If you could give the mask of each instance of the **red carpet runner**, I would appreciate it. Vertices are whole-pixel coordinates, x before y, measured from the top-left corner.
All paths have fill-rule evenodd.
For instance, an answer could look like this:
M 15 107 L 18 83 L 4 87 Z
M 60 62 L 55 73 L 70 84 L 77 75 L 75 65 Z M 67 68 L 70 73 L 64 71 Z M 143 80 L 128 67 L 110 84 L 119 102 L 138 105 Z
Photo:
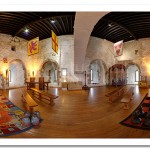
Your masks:
M 145 125 L 147 124 L 145 123 L 146 119 L 149 119 L 148 121 L 150 122 L 150 118 L 148 118 L 148 111 L 150 114 L 150 97 L 147 97 L 148 94 L 147 93 L 143 100 L 138 107 L 134 110 L 132 114 L 127 117 L 127 118 L 120 122 L 120 124 L 130 127 L 135 128 L 146 130 L 150 130 L 150 125 L 148 122 L 149 125 Z M 133 116 L 134 117 L 136 112 L 138 112 L 139 108 L 140 106 L 142 110 L 142 115 L 140 116 L 139 114 L 138 119 L 139 117 L 140 121 L 139 123 L 135 123 L 133 120 Z

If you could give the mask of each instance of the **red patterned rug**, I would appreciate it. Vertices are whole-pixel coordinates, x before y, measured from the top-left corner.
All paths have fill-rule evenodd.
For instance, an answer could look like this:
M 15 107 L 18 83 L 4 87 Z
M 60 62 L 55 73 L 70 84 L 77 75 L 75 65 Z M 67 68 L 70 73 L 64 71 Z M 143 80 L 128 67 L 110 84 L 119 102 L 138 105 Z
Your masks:
M 32 124 L 29 126 L 23 126 L 22 121 L 23 114 L 25 113 L 25 112 L 16 106 L 10 101 L 8 99 L 1 96 L 0 97 L 0 137 L 5 136 L 13 135 L 16 134 L 27 131 L 28 130 L 34 127 Z M 40 121 L 42 121 L 41 119 Z
M 134 110 L 132 114 L 130 114 L 127 118 L 120 122 L 120 124 L 130 127 L 135 128 L 146 130 L 150 130 L 150 96 L 149 98 L 147 93 L 146 95 L 138 107 Z

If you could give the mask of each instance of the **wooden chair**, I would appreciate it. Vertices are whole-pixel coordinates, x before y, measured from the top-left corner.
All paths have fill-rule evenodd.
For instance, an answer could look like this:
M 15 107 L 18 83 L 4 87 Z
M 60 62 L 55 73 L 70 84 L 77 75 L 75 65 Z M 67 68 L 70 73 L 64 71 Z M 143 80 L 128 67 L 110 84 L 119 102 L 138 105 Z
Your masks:
M 45 88 L 44 81 L 44 77 L 39 77 L 39 90 L 44 90 Z
M 31 88 L 35 88 L 35 82 L 34 84 L 35 80 L 35 77 L 30 77 L 30 83 L 29 87 Z

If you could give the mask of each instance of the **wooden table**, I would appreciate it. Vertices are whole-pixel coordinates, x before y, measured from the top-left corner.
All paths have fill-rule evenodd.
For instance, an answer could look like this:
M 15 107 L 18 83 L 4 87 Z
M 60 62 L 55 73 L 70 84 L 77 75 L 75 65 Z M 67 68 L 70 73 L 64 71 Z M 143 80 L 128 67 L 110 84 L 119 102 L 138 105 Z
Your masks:
M 39 82 L 32 82 L 28 81 L 26 82 L 27 86 L 27 90 L 31 89 L 29 88 L 34 88 L 35 86 L 35 84 L 39 84 Z M 44 87 L 46 87 L 47 91 L 48 89 L 48 84 L 51 82 L 46 81 L 48 82 L 44 82 Z M 42 89 L 44 90 L 46 88 Z

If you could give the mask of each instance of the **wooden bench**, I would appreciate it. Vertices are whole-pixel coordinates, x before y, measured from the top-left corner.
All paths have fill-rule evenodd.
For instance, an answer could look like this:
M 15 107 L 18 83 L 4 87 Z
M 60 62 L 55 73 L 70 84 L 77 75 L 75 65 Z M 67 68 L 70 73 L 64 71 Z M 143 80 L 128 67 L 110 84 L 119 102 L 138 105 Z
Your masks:
M 126 92 L 127 88 L 127 86 L 124 86 L 120 87 L 104 95 L 109 98 L 109 102 L 111 102 L 111 103 L 115 100 L 119 98 L 117 97 L 120 97 Z
M 126 110 L 130 108 L 130 103 L 133 98 L 134 93 L 133 90 L 134 92 L 134 87 L 130 87 L 126 94 L 125 95 L 121 100 L 121 103 L 125 103 L 124 104 L 123 110 L 124 109 Z
M 23 102 L 25 102 L 29 108 L 29 111 L 32 112 L 34 111 L 34 107 L 38 106 L 38 105 L 27 92 L 23 93 L 22 94 L 22 98 Z
M 33 96 L 37 95 L 36 99 L 37 97 L 39 100 L 44 99 L 49 101 L 50 103 L 48 104 L 53 105 L 54 103 L 54 99 L 58 98 L 58 96 L 44 92 L 40 90 L 34 88 L 30 88 L 31 92 L 32 90 L 32 94 Z

